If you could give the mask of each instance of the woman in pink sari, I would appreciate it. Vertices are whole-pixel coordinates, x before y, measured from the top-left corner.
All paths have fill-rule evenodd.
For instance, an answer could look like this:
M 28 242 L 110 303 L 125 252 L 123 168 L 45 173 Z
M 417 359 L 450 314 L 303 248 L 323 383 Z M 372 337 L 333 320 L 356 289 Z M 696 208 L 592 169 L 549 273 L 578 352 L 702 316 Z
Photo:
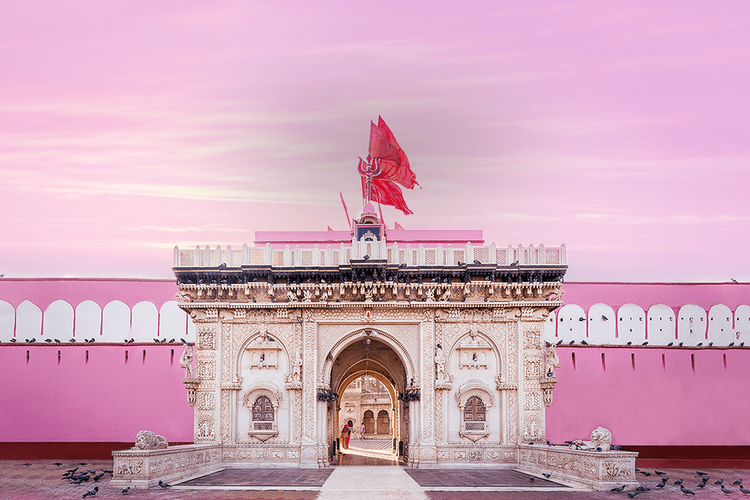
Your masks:
M 340 437 L 341 446 L 345 449 L 349 449 L 349 442 L 351 434 L 351 429 L 347 426 L 349 425 L 345 424 L 341 432 Z

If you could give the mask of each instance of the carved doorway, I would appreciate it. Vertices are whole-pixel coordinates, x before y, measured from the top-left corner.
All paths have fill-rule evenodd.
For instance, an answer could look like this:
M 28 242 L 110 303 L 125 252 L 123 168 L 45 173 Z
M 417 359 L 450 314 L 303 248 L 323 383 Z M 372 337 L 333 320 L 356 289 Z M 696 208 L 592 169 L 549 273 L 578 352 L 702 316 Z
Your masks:
M 407 420 L 404 403 L 398 397 L 405 390 L 407 372 L 399 354 L 386 343 L 368 335 L 354 339 L 335 357 L 331 366 L 331 389 L 339 395 L 334 404 L 329 406 L 328 431 L 332 463 L 341 460 L 341 454 L 355 454 L 361 450 L 363 456 L 375 457 L 380 453 L 395 466 L 398 459 L 405 459 L 408 452 Z M 337 442 L 344 424 L 354 423 L 352 430 L 349 449 L 342 449 L 344 445 Z M 355 465 L 388 465 L 382 462 L 370 462 Z M 364 423 L 365 433 L 361 432 Z

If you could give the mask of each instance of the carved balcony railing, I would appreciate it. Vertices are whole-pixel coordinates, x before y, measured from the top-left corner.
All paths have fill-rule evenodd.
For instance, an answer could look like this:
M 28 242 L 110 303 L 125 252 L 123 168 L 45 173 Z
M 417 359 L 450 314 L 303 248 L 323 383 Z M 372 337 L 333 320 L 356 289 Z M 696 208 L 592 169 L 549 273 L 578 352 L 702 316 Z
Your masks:
M 558 247 L 547 247 L 540 245 L 496 247 L 494 243 L 484 246 L 475 246 L 470 243 L 456 248 L 439 244 L 435 246 L 387 244 L 385 240 L 379 241 L 352 241 L 350 245 L 324 246 L 316 245 L 312 248 L 291 247 L 287 245 L 284 249 L 274 249 L 269 243 L 264 247 L 249 247 L 245 244 L 238 250 L 222 246 L 188 249 L 174 248 L 174 268 L 218 267 L 224 265 L 231 268 L 238 268 L 242 266 L 266 266 L 292 268 L 316 267 L 321 268 L 333 268 L 347 264 L 352 260 L 370 259 L 375 260 L 385 260 L 390 264 L 404 265 L 408 267 L 443 266 L 460 266 L 464 264 L 491 264 L 499 266 L 566 266 L 567 262 L 565 244 Z

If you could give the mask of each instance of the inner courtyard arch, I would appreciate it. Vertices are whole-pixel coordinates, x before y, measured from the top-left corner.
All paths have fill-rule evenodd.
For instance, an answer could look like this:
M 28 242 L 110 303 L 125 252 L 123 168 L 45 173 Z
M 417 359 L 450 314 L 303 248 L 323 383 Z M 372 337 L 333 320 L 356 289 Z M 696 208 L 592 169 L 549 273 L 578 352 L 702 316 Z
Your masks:
M 365 439 L 387 439 L 391 441 L 391 453 L 406 458 L 408 447 L 408 432 L 407 428 L 408 414 L 408 406 L 398 397 L 408 389 L 407 370 L 401 355 L 380 335 L 368 330 L 351 336 L 332 359 L 330 377 L 332 393 L 337 394 L 336 401 L 327 406 L 327 441 L 332 444 L 332 451 L 344 424 L 354 423 L 354 435 L 361 439 L 361 425 L 365 424 Z M 372 388 L 380 387 L 386 394 L 380 394 L 376 405 L 368 409 L 366 404 L 360 407 L 360 414 L 355 415 L 342 404 L 347 388 L 359 385 L 362 390 L 361 384 L 370 384 Z

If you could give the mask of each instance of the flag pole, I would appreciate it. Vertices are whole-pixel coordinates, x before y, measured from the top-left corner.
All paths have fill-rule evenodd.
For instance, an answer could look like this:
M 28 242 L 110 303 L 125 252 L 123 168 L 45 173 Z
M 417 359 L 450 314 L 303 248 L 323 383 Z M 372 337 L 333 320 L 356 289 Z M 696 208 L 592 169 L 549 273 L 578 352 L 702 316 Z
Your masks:
M 340 192 L 340 196 L 343 207 L 344 208 L 347 221 L 347 225 L 350 230 L 351 230 L 351 220 L 349 217 L 348 212 L 343 196 L 342 192 Z

